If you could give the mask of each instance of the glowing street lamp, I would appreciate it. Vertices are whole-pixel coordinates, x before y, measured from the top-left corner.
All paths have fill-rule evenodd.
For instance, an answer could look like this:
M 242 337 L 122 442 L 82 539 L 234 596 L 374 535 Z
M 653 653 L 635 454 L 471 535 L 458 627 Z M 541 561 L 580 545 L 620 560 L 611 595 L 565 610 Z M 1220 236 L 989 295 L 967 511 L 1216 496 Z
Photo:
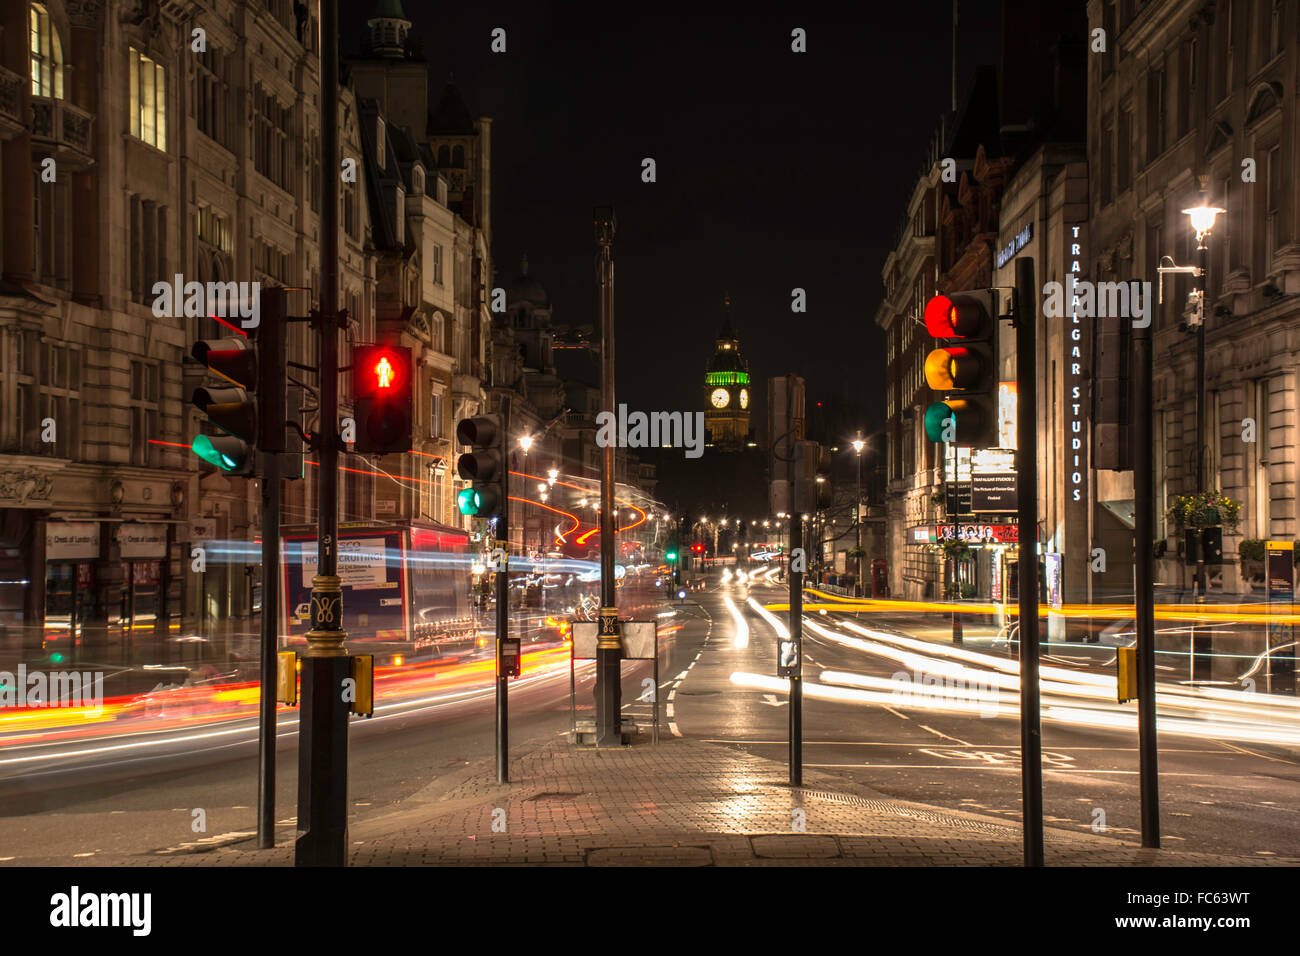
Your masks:
M 1203 203 L 1201 206 L 1185 209 L 1181 211 L 1190 217 L 1191 224 L 1196 233 L 1198 243 L 1202 242 L 1206 236 L 1210 234 L 1214 226 L 1217 215 L 1226 212 L 1224 208 L 1207 205 Z
M 529 452 L 534 440 L 531 435 L 523 435 L 518 440 L 519 445 L 526 455 Z

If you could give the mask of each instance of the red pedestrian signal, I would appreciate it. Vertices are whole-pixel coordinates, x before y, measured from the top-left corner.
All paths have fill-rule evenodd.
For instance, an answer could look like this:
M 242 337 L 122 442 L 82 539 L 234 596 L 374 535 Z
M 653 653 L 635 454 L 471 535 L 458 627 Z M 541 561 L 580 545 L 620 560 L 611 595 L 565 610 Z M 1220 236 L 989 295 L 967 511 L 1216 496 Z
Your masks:
M 355 452 L 381 454 L 410 451 L 412 436 L 413 398 L 412 353 L 408 347 L 368 344 L 353 347 L 354 408 L 356 425 Z

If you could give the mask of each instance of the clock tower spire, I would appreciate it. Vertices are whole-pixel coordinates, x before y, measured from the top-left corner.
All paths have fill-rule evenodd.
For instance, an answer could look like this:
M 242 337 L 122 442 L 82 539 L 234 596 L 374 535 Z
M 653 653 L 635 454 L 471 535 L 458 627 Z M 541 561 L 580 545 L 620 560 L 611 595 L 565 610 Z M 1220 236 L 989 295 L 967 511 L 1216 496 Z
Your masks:
M 707 366 L 705 382 L 705 423 L 713 445 L 723 451 L 738 451 L 744 448 L 749 432 L 749 417 L 751 391 L 748 362 L 741 356 L 739 342 L 735 329 L 729 296 L 724 294 L 722 326 L 715 341 L 715 351 Z

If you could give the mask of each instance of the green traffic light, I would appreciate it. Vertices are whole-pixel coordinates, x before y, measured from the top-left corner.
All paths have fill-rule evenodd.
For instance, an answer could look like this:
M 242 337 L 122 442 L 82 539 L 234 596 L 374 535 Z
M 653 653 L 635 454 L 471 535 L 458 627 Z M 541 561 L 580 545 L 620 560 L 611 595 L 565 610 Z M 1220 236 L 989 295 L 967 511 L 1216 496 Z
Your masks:
M 482 502 L 480 494 L 470 486 L 461 490 L 457 496 L 457 502 L 460 513 L 466 516 L 478 516 L 481 510 Z
M 924 417 L 924 426 L 927 439 L 933 442 L 942 442 L 952 437 L 955 431 L 955 419 L 954 410 L 945 402 L 934 402 L 926 409 Z M 953 419 L 952 425 L 947 424 L 950 418 Z
M 206 435 L 199 435 L 192 441 L 191 449 L 198 457 L 212 465 L 226 471 L 234 471 L 241 463 L 216 447 L 211 437 Z
M 676 551 L 670 551 L 665 553 L 665 557 L 666 561 L 671 562 L 676 561 L 678 556 Z
M 64 654 L 57 652 L 50 654 L 50 661 L 54 663 L 59 663 L 63 662 L 64 658 Z

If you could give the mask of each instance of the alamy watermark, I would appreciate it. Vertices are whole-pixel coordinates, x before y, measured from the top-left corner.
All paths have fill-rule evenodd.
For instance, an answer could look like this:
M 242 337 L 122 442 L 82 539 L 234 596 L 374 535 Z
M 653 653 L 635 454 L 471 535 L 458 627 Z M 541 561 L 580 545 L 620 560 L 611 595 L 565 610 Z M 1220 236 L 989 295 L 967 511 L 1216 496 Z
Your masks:
M 25 664 L 20 664 L 16 673 L 0 670 L 0 708 L 29 708 L 86 707 L 94 714 L 102 713 L 104 673 L 100 672 L 60 671 L 48 672 L 37 670 L 29 671 Z
M 1043 315 L 1048 318 L 1061 318 L 1071 314 L 1086 318 L 1101 317 L 1142 318 L 1132 323 L 1135 328 L 1150 327 L 1152 314 L 1152 283 L 1148 281 L 1106 282 L 1076 281 L 1071 273 L 1065 283 L 1049 282 L 1043 286 Z
M 700 458 L 703 453 L 705 435 L 704 412 L 628 412 L 626 404 L 619 404 L 617 417 L 610 411 L 602 411 L 596 416 L 597 432 L 595 441 L 598 447 L 619 447 L 636 448 L 659 447 L 686 448 L 685 458 Z
M 256 328 L 260 323 L 260 282 L 209 282 L 205 284 L 197 281 L 184 282 L 182 274 L 175 274 L 172 283 L 157 281 L 151 289 L 154 299 L 152 310 L 155 317 L 200 317 L 212 315 L 229 319 L 239 318 L 243 329 Z
M 917 703 L 923 701 L 964 705 L 975 705 L 981 718 L 990 718 L 999 715 L 1000 701 L 997 686 L 977 678 L 963 679 L 955 677 L 950 674 L 914 670 L 896 672 L 890 677 L 894 684 L 893 694 L 904 705 Z

